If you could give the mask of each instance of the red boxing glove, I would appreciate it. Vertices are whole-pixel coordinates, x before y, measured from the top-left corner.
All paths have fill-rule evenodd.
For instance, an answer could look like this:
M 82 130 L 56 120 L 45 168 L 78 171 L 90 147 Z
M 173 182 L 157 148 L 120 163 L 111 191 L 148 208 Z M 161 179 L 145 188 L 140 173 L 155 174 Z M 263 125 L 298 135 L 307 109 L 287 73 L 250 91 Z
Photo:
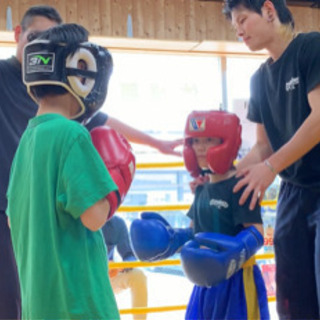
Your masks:
M 97 150 L 105 164 L 113 180 L 118 187 L 118 192 L 112 192 L 108 194 L 107 198 L 110 204 L 110 211 L 108 219 L 110 219 L 114 213 L 123 201 L 131 185 L 134 175 L 136 166 L 135 165 L 135 158 L 130 145 L 125 138 L 114 130 L 106 126 L 103 126 L 95 128 L 90 132 L 93 144 Z

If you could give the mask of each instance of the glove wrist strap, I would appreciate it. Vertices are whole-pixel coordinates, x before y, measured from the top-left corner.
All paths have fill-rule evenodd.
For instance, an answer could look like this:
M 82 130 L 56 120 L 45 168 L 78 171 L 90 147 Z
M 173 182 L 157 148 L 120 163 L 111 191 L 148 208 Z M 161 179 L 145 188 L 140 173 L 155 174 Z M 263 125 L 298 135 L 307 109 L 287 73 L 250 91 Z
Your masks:
M 119 196 L 117 191 L 112 191 L 114 192 L 109 193 L 106 197 L 109 203 L 110 209 L 108 217 L 108 220 L 113 216 L 115 212 L 118 208 L 120 204 L 120 201 Z

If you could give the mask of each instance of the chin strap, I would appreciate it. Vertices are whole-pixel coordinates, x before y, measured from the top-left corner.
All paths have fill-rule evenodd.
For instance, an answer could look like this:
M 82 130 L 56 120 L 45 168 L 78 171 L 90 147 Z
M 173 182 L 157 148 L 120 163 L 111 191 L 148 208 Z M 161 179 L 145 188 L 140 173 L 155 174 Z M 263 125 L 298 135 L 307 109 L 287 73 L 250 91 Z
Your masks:
M 203 176 L 207 175 L 208 174 L 213 174 L 214 176 L 215 172 L 214 172 L 209 169 L 201 169 L 201 171 L 200 175 Z

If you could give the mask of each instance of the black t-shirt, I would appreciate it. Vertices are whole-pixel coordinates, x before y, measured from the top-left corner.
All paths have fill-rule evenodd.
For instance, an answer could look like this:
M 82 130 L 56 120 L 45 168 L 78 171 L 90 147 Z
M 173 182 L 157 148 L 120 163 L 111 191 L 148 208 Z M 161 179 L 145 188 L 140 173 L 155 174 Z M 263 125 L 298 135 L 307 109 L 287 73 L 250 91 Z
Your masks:
M 233 188 L 240 179 L 233 177 L 230 178 L 216 183 L 208 183 L 198 187 L 196 190 L 194 201 L 187 215 L 193 220 L 194 229 L 194 233 L 203 232 L 215 232 L 234 236 L 243 229 L 243 223 L 262 223 L 261 213 L 261 209 L 258 204 L 253 211 L 249 210 L 249 206 L 251 198 L 247 200 L 245 204 L 241 206 L 238 203 L 243 190 L 233 194 Z
M 300 34 L 292 41 L 279 59 L 274 64 L 270 58 L 256 71 L 251 80 L 251 95 L 248 114 L 248 119 L 254 122 L 261 123 L 264 125 L 273 150 L 276 151 L 289 141 L 309 115 L 311 111 L 307 95 L 311 91 L 320 83 L 320 33 L 315 32 L 304 34 Z M 279 174 L 282 178 L 300 186 L 307 186 L 316 188 L 320 188 L 320 145 L 316 145 L 311 151 Z
M 0 143 L 0 153 L 1 157 L 0 172 L 0 210 L 4 211 L 7 205 L 6 192 L 8 185 L 11 164 L 21 136 L 27 126 L 29 119 L 35 116 L 37 109 L 36 103 L 32 100 L 28 94 L 25 86 L 22 81 L 21 70 L 21 66 L 18 60 L 14 57 L 6 60 L 0 60 Z
M 100 112 L 99 112 L 89 121 L 90 122 L 86 124 L 86 128 L 90 131 L 94 128 L 98 126 L 104 126 L 108 118 L 107 114 Z
M 0 211 L 5 211 L 7 204 L 6 192 L 8 186 L 11 164 L 20 139 L 27 126 L 29 119 L 35 116 L 38 108 L 36 103 L 32 100 L 27 91 L 26 87 L 22 81 L 21 66 L 20 62 L 14 56 L 9 59 L 0 60 Z M 107 115 L 99 112 L 91 121 L 87 126 L 89 130 L 96 126 L 104 125 L 107 120 Z

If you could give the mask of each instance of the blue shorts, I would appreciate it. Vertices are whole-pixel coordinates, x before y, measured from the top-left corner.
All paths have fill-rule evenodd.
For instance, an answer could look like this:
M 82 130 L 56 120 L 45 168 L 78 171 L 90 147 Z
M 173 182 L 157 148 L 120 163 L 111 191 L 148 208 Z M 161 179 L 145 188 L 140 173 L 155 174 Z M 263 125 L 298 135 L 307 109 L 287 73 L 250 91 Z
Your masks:
M 260 319 L 266 320 L 270 319 L 268 305 L 266 289 L 262 275 L 258 266 L 254 265 L 240 270 L 229 279 L 224 281 L 217 286 L 209 288 L 194 286 L 194 288 L 188 305 L 185 318 L 187 320 L 224 320 L 232 320 L 230 319 L 245 320 L 252 319 L 256 320 Z
M 21 308 L 20 291 L 17 270 L 13 251 L 12 246 L 10 232 L 7 221 L 7 215 L 2 211 L 0 211 L 0 319 L 21 319 Z
M 276 260 L 276 285 L 277 309 L 280 319 L 319 319 L 320 291 L 320 192 L 314 190 L 293 185 L 290 183 L 283 181 L 281 185 L 278 202 L 276 224 L 274 236 L 274 244 Z

